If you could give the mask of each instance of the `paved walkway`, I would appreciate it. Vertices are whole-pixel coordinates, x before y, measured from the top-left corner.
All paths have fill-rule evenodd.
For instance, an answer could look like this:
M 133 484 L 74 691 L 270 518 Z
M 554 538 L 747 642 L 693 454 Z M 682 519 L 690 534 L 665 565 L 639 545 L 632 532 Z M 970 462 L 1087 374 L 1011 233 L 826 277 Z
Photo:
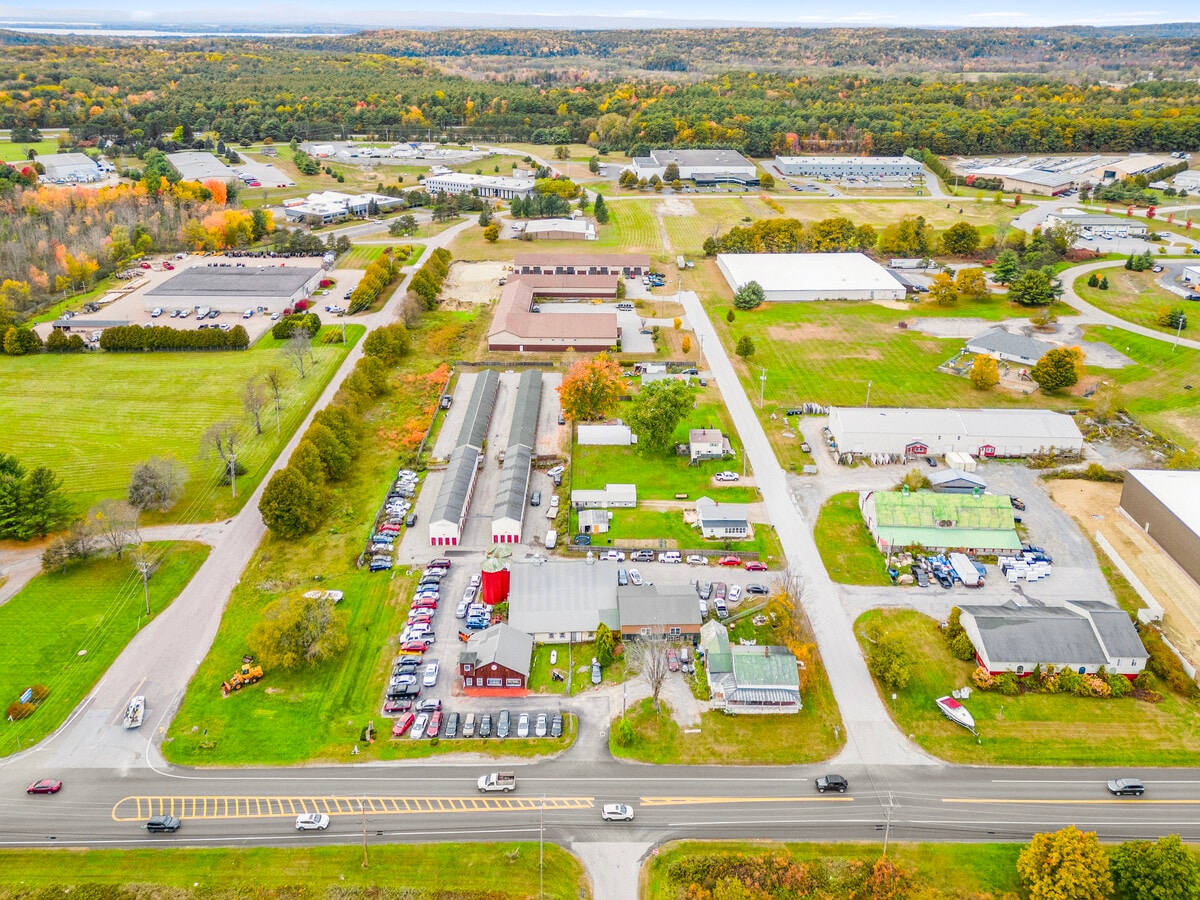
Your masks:
M 1099 324 L 1118 328 L 1163 342 L 1200 350 L 1200 340 L 1196 340 L 1174 336 L 1132 323 L 1104 311 L 1083 300 L 1074 292 L 1073 285 L 1075 280 L 1092 272 L 1121 265 L 1120 261 L 1109 261 L 1088 264 L 1068 269 L 1064 274 L 1068 276 L 1063 282 L 1063 301 L 1079 310 L 1082 315 L 1081 321 L 1091 324 Z

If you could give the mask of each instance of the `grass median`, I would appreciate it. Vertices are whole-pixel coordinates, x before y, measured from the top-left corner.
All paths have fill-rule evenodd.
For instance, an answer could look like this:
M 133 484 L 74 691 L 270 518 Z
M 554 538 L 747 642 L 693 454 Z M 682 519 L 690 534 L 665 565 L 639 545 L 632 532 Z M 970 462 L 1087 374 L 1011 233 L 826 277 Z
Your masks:
M 42 683 L 51 691 L 30 718 L 5 724 L 0 756 L 11 754 L 38 741 L 55 730 L 80 703 L 130 641 L 147 622 L 142 577 L 127 558 L 104 557 L 70 564 L 65 572 L 41 573 L 0 609 L 0 696 L 15 699 L 30 685 Z M 209 547 L 194 542 L 154 543 L 149 546 L 161 554 L 157 568 L 147 583 L 151 618 L 165 610 L 189 582 L 209 554 Z
M 858 506 L 858 493 L 846 492 L 832 496 L 823 504 L 815 524 L 814 538 L 827 572 L 832 580 L 841 584 L 887 586 L 891 584 L 882 555 L 875 546 Z

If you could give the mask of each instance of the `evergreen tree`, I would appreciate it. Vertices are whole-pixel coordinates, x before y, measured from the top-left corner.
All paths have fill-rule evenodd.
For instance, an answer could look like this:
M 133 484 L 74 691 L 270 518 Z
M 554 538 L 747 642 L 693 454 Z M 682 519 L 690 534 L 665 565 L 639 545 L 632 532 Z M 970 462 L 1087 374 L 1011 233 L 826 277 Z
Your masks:
M 607 224 L 609 220 L 609 214 L 602 194 L 597 193 L 593 209 L 593 213 L 598 224 Z

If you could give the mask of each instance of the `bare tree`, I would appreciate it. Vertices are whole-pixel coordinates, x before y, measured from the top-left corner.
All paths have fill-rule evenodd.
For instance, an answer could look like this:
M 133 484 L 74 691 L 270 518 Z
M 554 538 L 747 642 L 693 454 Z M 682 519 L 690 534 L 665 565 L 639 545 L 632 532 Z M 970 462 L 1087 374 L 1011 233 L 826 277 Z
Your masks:
M 282 374 L 275 366 L 267 369 L 263 376 L 264 381 L 270 393 L 275 408 L 277 427 L 277 433 L 280 427 L 282 402 L 282 391 L 283 383 Z
M 650 689 L 654 708 L 656 712 L 660 709 L 660 694 L 669 670 L 667 657 L 668 643 L 661 629 L 651 628 L 649 633 L 644 633 L 635 640 L 626 642 L 625 656 L 628 664 L 647 684 Z
M 138 511 L 128 502 L 110 499 L 103 501 L 90 509 L 87 518 L 91 530 L 98 540 L 108 546 L 120 560 L 126 545 L 141 543 L 137 530 L 137 521 Z
M 301 379 L 305 378 L 307 373 L 307 364 L 312 356 L 311 339 L 307 331 L 297 328 L 284 344 L 282 349 L 286 359 L 296 370 Z
M 243 407 L 252 419 L 258 435 L 262 435 L 261 412 L 267 401 L 266 392 L 256 376 L 250 376 L 243 385 L 240 396 Z
M 236 424 L 227 421 L 213 424 L 204 433 L 202 440 L 202 447 L 210 456 L 215 455 L 221 460 L 223 467 L 232 487 L 233 496 L 236 498 L 237 453 L 240 446 L 241 432 Z
M 140 512 L 153 508 L 164 512 L 170 509 L 182 494 L 187 477 L 187 472 L 174 457 L 154 457 L 136 467 L 133 472 L 127 494 L 127 499 L 132 506 Z

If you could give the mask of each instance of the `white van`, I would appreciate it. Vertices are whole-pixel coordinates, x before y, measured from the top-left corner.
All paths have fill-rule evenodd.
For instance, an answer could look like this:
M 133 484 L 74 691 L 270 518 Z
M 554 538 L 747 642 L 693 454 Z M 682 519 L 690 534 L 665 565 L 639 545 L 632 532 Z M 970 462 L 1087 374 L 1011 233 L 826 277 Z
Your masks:
M 248 309 L 244 311 L 242 318 L 245 319 L 251 319 L 254 313 L 253 309 Z
M 620 311 L 634 311 L 635 308 L 633 303 L 628 301 L 623 301 L 616 304 L 616 309 Z
M 678 551 L 666 551 L 659 554 L 658 561 L 662 563 L 682 563 L 682 554 Z
M 547 550 L 553 549 L 556 545 L 557 537 L 557 533 L 555 529 L 552 528 L 547 530 L 544 543 Z

